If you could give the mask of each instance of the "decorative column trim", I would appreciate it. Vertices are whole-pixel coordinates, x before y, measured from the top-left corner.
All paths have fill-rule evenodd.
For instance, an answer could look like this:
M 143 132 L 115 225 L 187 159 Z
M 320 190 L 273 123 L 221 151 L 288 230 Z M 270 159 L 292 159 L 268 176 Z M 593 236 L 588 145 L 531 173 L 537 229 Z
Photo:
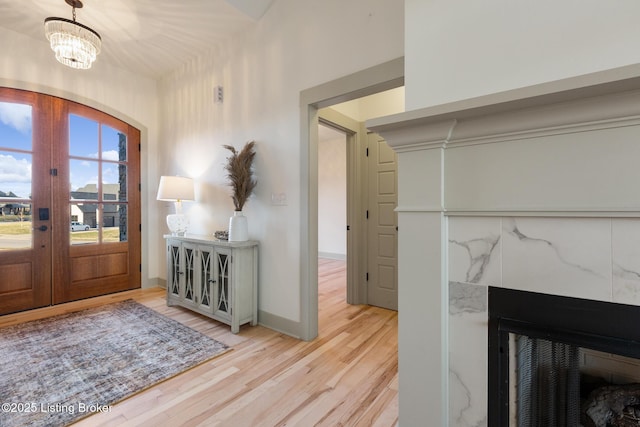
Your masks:
M 387 141 L 388 145 L 398 153 L 434 149 L 446 147 L 456 125 L 456 120 L 447 120 L 442 122 L 419 125 L 415 127 L 408 128 L 404 128 L 368 126 L 368 129 L 381 135 Z
M 597 209 L 584 209 L 580 210 L 570 209 L 564 209 L 559 206 L 554 208 L 548 208 L 544 210 L 527 209 L 517 210 L 497 210 L 449 209 L 444 211 L 445 216 L 505 217 L 546 217 L 550 218 L 557 217 L 586 218 L 640 218 L 640 208 L 635 208 L 621 209 L 613 211 L 605 211 Z

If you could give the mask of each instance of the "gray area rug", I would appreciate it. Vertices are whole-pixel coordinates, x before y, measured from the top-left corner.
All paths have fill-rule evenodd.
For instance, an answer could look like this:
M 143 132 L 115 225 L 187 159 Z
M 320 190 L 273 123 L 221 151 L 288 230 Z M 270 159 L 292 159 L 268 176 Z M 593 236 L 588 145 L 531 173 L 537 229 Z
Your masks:
M 47 426 L 63 426 L 97 412 L 109 410 L 110 405 L 223 353 L 227 346 L 131 300 L 30 322 L 0 329 L 0 427 Z

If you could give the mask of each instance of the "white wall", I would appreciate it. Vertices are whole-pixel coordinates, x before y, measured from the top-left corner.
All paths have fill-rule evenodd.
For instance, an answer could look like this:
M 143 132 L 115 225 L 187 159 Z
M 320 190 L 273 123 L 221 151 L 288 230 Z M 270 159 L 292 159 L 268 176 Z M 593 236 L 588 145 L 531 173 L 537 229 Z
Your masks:
M 190 217 L 193 232 L 208 233 L 226 227 L 233 208 L 223 170 L 227 153 L 221 145 L 229 144 L 239 147 L 248 140 L 257 140 L 256 174 L 259 182 L 254 196 L 245 207 L 250 237 L 260 241 L 260 265 L 259 310 L 296 322 L 300 321 L 300 311 L 301 191 L 307 191 L 300 187 L 300 91 L 396 58 L 403 55 L 403 10 L 396 0 L 313 1 L 277 0 L 252 32 L 224 49 L 191 62 L 161 80 L 161 141 L 163 157 L 160 173 L 181 173 L 196 178 L 197 202 L 184 207 Z M 223 104 L 214 104 L 212 94 L 215 85 L 224 86 L 225 99 Z M 271 193 L 287 193 L 287 206 L 271 205 Z
M 318 251 L 320 256 L 338 259 L 346 259 L 347 250 L 346 246 L 347 236 L 346 228 L 347 222 L 347 142 L 345 133 L 320 125 L 325 128 L 320 134 L 326 133 L 328 139 L 320 138 L 318 146 Z
M 70 69 L 57 62 L 46 38 L 34 39 L 0 27 L 0 38 L 2 45 L 0 52 L 0 84 L 9 87 L 32 90 L 73 100 L 109 113 L 127 122 L 141 130 L 142 156 L 142 211 L 143 238 L 142 249 L 143 269 L 142 276 L 143 286 L 156 284 L 153 279 L 158 277 L 159 261 L 157 255 L 149 256 L 149 249 L 163 244 L 156 230 L 160 229 L 157 214 L 148 215 L 150 203 L 155 203 L 155 182 L 157 158 L 157 86 L 155 81 L 102 63 L 99 58 L 91 69 L 82 71 Z
M 597 0 L 542 0 L 538 1 L 518 0 L 490 0 L 476 1 L 454 0 L 405 0 L 405 59 L 407 98 L 407 110 L 449 102 L 589 73 L 640 62 L 640 50 L 638 46 L 640 31 L 637 18 L 640 14 L 640 2 L 633 0 L 619 0 L 612 2 Z

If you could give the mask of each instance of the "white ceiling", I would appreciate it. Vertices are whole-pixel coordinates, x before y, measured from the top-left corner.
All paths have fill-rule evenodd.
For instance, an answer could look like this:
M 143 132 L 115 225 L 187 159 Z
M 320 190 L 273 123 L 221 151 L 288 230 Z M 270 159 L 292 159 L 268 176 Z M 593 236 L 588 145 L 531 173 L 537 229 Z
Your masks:
M 274 0 L 83 0 L 84 8 L 76 10 L 76 20 L 98 32 L 102 38 L 102 51 L 94 66 L 98 66 L 101 61 L 147 76 L 156 78 L 178 67 L 186 61 L 210 50 L 217 45 L 225 43 L 240 33 L 249 30 L 269 7 Z M 54 16 L 71 19 L 73 9 L 63 0 L 0 0 L 0 26 L 45 42 L 43 24 L 45 17 Z

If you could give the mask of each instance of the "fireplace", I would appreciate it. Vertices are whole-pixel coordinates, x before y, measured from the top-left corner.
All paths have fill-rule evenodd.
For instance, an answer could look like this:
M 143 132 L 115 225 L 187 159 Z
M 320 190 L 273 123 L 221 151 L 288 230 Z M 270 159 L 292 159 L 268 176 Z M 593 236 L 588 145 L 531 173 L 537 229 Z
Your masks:
M 604 302 L 607 328 L 584 314 L 592 306 L 586 301 L 578 318 L 545 324 L 568 310 L 539 309 L 534 319 L 523 319 L 533 329 L 524 334 L 558 334 L 580 339 L 579 349 L 603 348 L 617 354 L 630 354 L 637 319 L 620 325 L 608 318 L 637 310 L 619 304 L 640 307 L 640 149 L 640 66 L 633 66 L 404 113 L 367 122 L 368 129 L 380 134 L 398 154 L 399 288 L 400 335 L 399 364 L 399 399 L 402 424 L 456 427 L 503 426 L 502 399 L 495 403 L 492 399 L 508 379 L 493 356 L 488 376 L 488 287 L 546 294 Z M 508 305 L 502 313 L 493 314 L 492 322 L 506 328 L 521 312 Z M 506 329 L 497 329 L 492 336 L 492 350 L 508 350 Z M 627 327 L 620 336 L 615 330 Z M 528 298 L 519 307 L 528 307 Z
M 547 425 L 578 426 L 640 425 L 639 421 L 630 419 L 637 416 L 633 409 L 640 404 L 640 393 L 638 385 L 609 385 L 595 383 L 593 372 L 581 375 L 580 360 L 586 360 L 585 355 L 604 353 L 640 360 L 640 307 L 621 304 L 493 287 L 488 288 L 489 329 L 488 334 L 488 426 L 543 426 Z M 627 416 L 628 424 L 621 421 L 621 416 Z M 542 356 L 545 352 L 551 356 Z M 527 414 L 518 414 L 519 410 Z

